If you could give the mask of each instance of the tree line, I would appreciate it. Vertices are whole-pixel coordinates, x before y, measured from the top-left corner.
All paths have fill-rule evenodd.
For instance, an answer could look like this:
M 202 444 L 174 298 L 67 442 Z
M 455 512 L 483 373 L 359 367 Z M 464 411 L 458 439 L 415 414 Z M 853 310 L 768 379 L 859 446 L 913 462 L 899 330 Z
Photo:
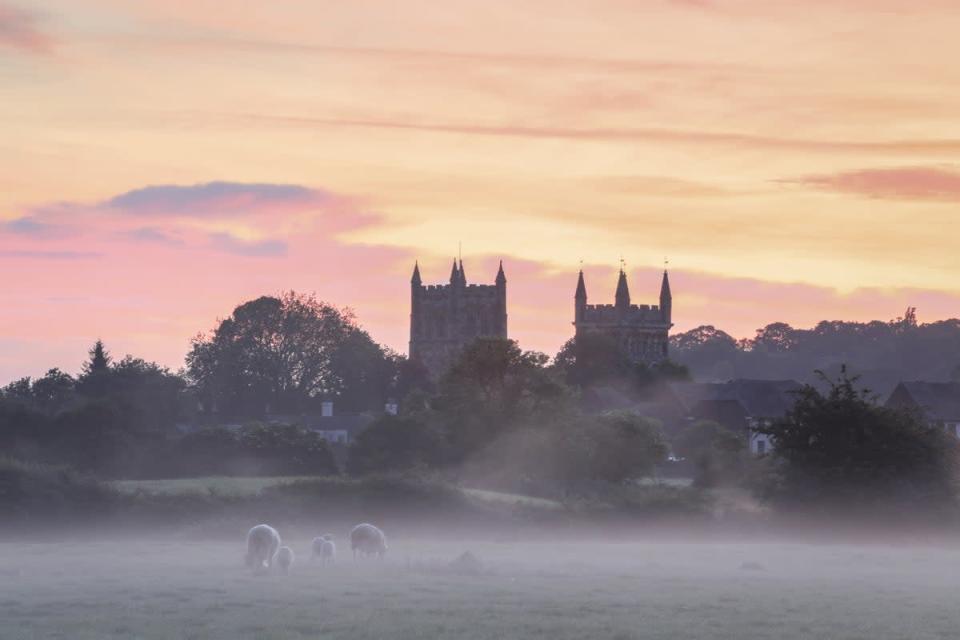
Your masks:
M 242 304 L 210 331 L 193 338 L 184 369 L 177 371 L 129 355 L 115 362 L 102 341 L 96 341 L 77 376 L 53 368 L 37 379 L 21 378 L 0 389 L 0 450 L 13 457 L 71 466 L 109 477 L 192 475 L 216 473 L 281 474 L 329 473 L 336 469 L 329 447 L 320 436 L 295 424 L 266 427 L 262 421 L 269 415 L 299 415 L 317 410 L 321 401 L 335 398 L 342 411 L 380 411 L 387 399 L 420 373 L 402 358 L 374 342 L 350 312 L 292 292 L 276 297 L 265 296 Z
M 176 372 L 130 355 L 114 361 L 104 344 L 97 340 L 76 377 L 54 368 L 38 379 L 23 378 L 0 389 L 0 450 L 16 458 L 67 465 L 105 477 L 166 477 L 208 475 L 320 475 L 340 472 L 331 448 L 318 434 L 298 424 L 298 416 L 317 411 L 321 402 L 333 398 L 341 409 L 377 416 L 350 447 L 343 471 L 353 474 L 428 471 L 465 484 L 560 498 L 625 486 L 684 459 L 701 487 L 732 483 L 750 487 L 766 500 L 781 505 L 875 504 L 895 499 L 901 504 L 941 504 L 954 498 L 956 442 L 915 416 L 878 407 L 845 368 L 803 387 L 789 416 L 765 429 L 777 444 L 772 455 L 758 461 L 747 452 L 745 436 L 709 422 L 698 422 L 673 429 L 634 412 L 606 410 L 596 391 L 610 389 L 638 401 L 667 381 L 690 379 L 686 365 L 668 362 L 652 367 L 630 362 L 609 338 L 588 335 L 568 342 L 555 357 L 524 350 L 508 339 L 480 339 L 467 347 L 447 373 L 434 381 L 420 366 L 374 342 L 350 312 L 293 292 L 243 303 L 210 331 L 193 338 L 184 369 Z M 925 344 L 929 333 L 951 335 L 957 321 L 918 326 L 912 313 L 895 322 L 798 331 L 768 327 L 749 342 L 737 342 L 709 327 L 675 336 L 675 353 L 694 370 L 703 363 L 692 356 L 712 352 L 765 356 L 826 351 L 831 341 L 850 332 L 865 343 Z M 400 402 L 398 416 L 382 412 L 387 398 Z M 266 425 L 264 418 L 281 415 L 288 420 Z
M 815 383 L 814 371 L 822 371 L 836 377 L 844 365 L 859 375 L 862 383 L 879 394 L 888 394 L 901 380 L 960 380 L 960 320 L 954 319 L 920 324 L 914 308 L 908 308 L 902 317 L 886 322 L 878 321 L 866 322 L 824 321 L 809 329 L 799 329 L 782 322 L 773 323 L 757 330 L 753 337 L 738 340 L 714 326 L 705 325 L 671 336 L 671 358 L 688 368 L 697 379 L 723 381 L 737 378 L 792 379 Z

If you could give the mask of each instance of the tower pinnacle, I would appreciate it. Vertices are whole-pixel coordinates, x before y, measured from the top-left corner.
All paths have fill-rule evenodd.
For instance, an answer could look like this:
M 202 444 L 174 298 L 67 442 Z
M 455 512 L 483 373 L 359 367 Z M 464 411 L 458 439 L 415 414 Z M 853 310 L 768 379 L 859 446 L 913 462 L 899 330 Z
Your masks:
M 618 280 L 615 298 L 615 304 L 618 309 L 628 309 L 630 306 L 630 295 L 625 271 L 621 265 Z
M 415 262 L 415 266 L 412 277 L 411 283 L 416 286 L 420 286 L 422 283 L 421 275 L 419 269 L 418 262 L 419 261 Z
M 458 284 L 460 277 L 456 258 L 454 258 L 453 263 L 452 269 L 450 277 L 450 284 Z

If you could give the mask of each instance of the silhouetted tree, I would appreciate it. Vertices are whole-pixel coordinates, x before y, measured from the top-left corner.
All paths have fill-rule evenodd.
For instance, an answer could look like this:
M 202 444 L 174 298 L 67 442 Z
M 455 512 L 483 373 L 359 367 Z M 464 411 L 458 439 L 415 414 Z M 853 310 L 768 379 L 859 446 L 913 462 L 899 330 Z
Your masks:
M 568 340 L 563 346 L 554 359 L 555 365 L 564 375 L 568 384 L 581 388 L 606 382 L 622 380 L 630 376 L 634 370 L 633 365 L 614 339 L 602 334 L 588 333 Z
M 111 367 L 107 376 L 107 390 L 110 396 L 125 406 L 131 423 L 131 428 L 148 431 L 167 431 L 191 414 L 189 399 L 186 394 L 187 384 L 183 377 L 158 364 L 128 355 Z
M 868 391 L 857 387 L 857 380 L 842 369 L 838 380 L 824 379 L 828 386 L 826 393 L 808 384 L 802 389 L 794 406 L 785 419 L 757 430 L 772 437 L 774 446 L 772 471 L 760 487 L 761 494 L 780 506 L 822 510 L 864 510 L 892 508 L 939 508 L 946 504 L 953 505 L 956 489 L 957 441 L 942 430 L 925 424 L 917 416 L 879 406 L 870 401 Z
M 759 330 L 754 338 L 738 342 L 712 327 L 703 327 L 671 336 L 671 358 L 689 367 L 696 378 L 703 380 L 726 380 L 731 378 L 792 379 L 813 383 L 817 381 L 810 372 L 820 370 L 837 375 L 843 362 L 860 374 L 864 382 L 881 393 L 888 393 L 900 380 L 947 380 L 960 358 L 960 320 L 953 319 L 919 325 L 914 308 L 909 308 L 902 317 L 887 322 L 875 321 L 868 322 L 822 321 L 811 329 L 797 329 L 783 323 L 774 323 Z
M 667 360 L 650 365 L 632 361 L 613 337 L 601 334 L 587 333 L 571 339 L 563 346 L 554 359 L 554 368 L 560 372 L 567 384 L 581 392 L 581 405 L 586 410 L 597 412 L 607 410 L 615 406 L 648 398 L 665 382 L 689 379 L 689 373 L 686 367 Z
M 9 402 L 17 402 L 28 405 L 33 403 L 34 399 L 32 381 L 30 377 L 25 377 L 12 381 L 0 390 L 0 395 L 5 400 Z
M 98 339 L 88 352 L 89 358 L 83 365 L 81 374 L 76 383 L 77 392 L 90 397 L 102 397 L 108 390 L 108 380 L 110 365 L 112 360 L 102 341 Z
M 129 422 L 122 409 L 115 404 L 104 400 L 93 400 L 60 414 L 55 421 L 56 437 L 52 444 L 58 451 L 61 459 L 78 469 L 106 476 L 115 476 L 127 470 L 128 459 L 137 444 L 136 435 L 129 427 Z
M 669 450 L 660 425 L 655 421 L 627 411 L 616 411 L 603 414 L 595 418 L 596 424 L 588 429 L 588 437 L 591 441 L 590 461 L 591 475 L 596 478 L 610 482 L 620 482 L 624 480 L 644 477 L 650 475 L 656 466 L 664 462 Z
M 41 410 L 51 413 L 57 413 L 66 408 L 76 400 L 76 383 L 72 376 L 55 368 L 48 371 L 45 376 L 34 381 L 32 387 L 34 401 Z
M 493 439 L 498 433 L 514 425 L 533 420 L 547 420 L 571 408 L 572 396 L 569 389 L 555 372 L 547 367 L 548 358 L 543 353 L 522 351 L 515 341 L 496 338 L 480 338 L 467 347 L 440 383 L 438 392 L 431 402 L 437 418 L 443 421 L 451 443 L 453 455 L 462 457 Z
M 298 412 L 308 410 L 323 396 L 341 397 L 354 408 L 382 407 L 393 373 L 387 353 L 358 328 L 351 312 L 337 309 L 312 297 L 289 292 L 281 297 L 262 297 L 240 305 L 208 335 L 197 336 L 187 357 L 187 371 L 207 406 L 226 416 L 259 416 L 267 412 Z

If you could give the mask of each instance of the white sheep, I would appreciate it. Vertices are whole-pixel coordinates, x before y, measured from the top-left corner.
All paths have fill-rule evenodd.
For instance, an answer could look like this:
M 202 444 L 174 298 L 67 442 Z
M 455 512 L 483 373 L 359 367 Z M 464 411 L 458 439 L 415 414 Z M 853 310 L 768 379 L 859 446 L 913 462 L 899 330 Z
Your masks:
M 255 573 L 260 573 L 271 568 L 275 556 L 281 545 L 281 540 L 277 530 L 266 524 L 259 524 L 250 529 L 247 535 L 247 544 L 246 565 L 253 569 Z
M 336 553 L 336 547 L 331 534 L 324 534 L 324 535 L 314 538 L 312 542 L 312 551 L 311 560 L 319 557 L 323 564 L 331 564 L 335 563 Z
M 281 546 L 277 553 L 277 562 L 280 572 L 284 575 L 288 575 L 291 567 L 294 563 L 295 555 L 292 549 L 288 546 Z
M 362 555 L 376 555 L 382 559 L 387 550 L 386 538 L 383 532 L 375 526 L 367 523 L 357 524 L 351 531 L 350 535 L 351 547 L 355 561 L 359 552 Z

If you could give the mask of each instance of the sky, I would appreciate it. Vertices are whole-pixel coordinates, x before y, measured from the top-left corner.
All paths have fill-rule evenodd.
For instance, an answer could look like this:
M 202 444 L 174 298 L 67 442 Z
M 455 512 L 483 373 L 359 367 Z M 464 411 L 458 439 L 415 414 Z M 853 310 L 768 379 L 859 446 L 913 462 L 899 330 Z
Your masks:
M 740 338 L 775 320 L 808 327 L 822 319 L 889 320 L 915 305 L 921 323 L 960 315 L 960 4 L 953 0 L 461 0 L 430 1 L 216 0 L 0 0 L 0 383 L 56 367 L 76 372 L 92 342 L 101 337 L 116 357 L 128 353 L 179 369 L 192 337 L 211 329 L 241 301 L 293 289 L 352 310 L 375 339 L 400 352 L 407 351 L 410 275 L 416 259 L 427 283 L 447 281 L 451 258 L 461 250 L 469 281 L 491 284 L 501 258 L 508 278 L 509 331 L 524 348 L 553 353 L 571 336 L 576 272 L 583 264 L 590 303 L 611 302 L 620 260 L 625 262 L 635 303 L 656 303 L 664 260 L 669 259 L 675 332 L 710 323 Z

